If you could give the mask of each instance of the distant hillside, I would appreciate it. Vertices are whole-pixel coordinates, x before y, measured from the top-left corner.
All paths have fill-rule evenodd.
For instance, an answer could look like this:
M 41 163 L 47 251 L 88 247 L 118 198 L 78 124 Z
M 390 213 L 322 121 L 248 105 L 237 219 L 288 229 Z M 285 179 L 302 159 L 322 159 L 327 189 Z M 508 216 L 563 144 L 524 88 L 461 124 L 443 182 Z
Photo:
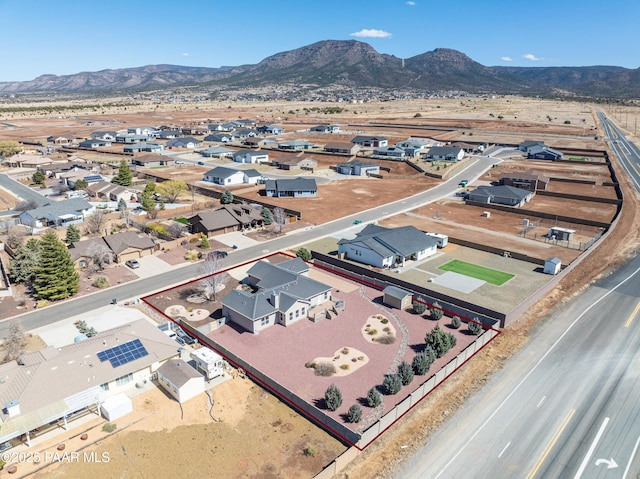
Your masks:
M 633 70 L 614 66 L 566 67 L 489 67 L 481 65 L 462 53 L 454 50 L 441 48 L 403 60 L 391 55 L 381 54 L 368 44 L 353 40 L 344 41 L 326 40 L 293 50 L 279 53 L 264 59 L 259 64 L 216 68 L 155 65 L 134 68 L 85 72 L 66 76 L 44 75 L 31 81 L 0 83 L 0 93 L 100 93 L 148 91 L 192 86 L 241 88 L 246 89 L 271 85 L 316 87 L 339 86 L 357 88 L 412 89 L 429 92 L 458 91 L 472 93 L 521 94 L 530 95 L 558 95 L 619 98 L 640 98 L 640 69 Z

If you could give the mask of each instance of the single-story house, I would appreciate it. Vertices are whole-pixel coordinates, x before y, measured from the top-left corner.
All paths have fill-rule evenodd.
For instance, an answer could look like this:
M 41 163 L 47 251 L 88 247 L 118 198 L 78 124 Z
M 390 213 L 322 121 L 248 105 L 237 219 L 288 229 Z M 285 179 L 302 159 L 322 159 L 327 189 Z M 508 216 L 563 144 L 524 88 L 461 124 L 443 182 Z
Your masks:
M 265 187 L 266 196 L 275 197 L 317 197 L 317 187 L 316 180 L 308 178 L 299 177 L 292 179 L 286 179 L 266 180 Z
M 157 133 L 156 137 L 160 139 L 174 139 L 182 137 L 183 135 L 182 131 L 178 129 L 166 129 L 168 130 L 163 130 Z
M 246 282 L 257 290 L 252 292 L 234 289 L 222 299 L 222 314 L 226 321 L 231 321 L 254 334 L 275 324 L 289 326 L 296 322 L 310 317 L 314 310 L 331 300 L 331 286 L 322 283 L 306 276 L 309 267 L 300 257 L 276 264 L 263 260 L 256 263 L 247 271 Z
M 533 146 L 528 149 L 527 156 L 528 159 L 533 159 L 550 160 L 554 161 L 563 159 L 563 153 L 562 153 L 547 146 Z
M 167 141 L 167 148 L 186 148 L 191 149 L 199 147 L 201 145 L 201 141 L 195 138 L 191 137 L 180 137 L 182 138 L 177 138 Z
M 139 259 L 139 258 L 152 255 L 158 248 L 155 242 L 150 236 L 142 235 L 140 236 L 132 231 L 126 231 L 104 236 L 102 237 L 108 247 L 113 253 L 116 262 L 121 263 L 131 259 Z
M 240 163 L 269 163 L 269 154 L 265 152 L 260 151 L 248 150 L 238 150 L 233 155 L 233 161 Z
M 128 202 L 137 201 L 138 191 L 133 189 L 114 184 L 103 180 L 88 186 L 86 190 L 89 194 L 107 201 L 119 202 L 121 200 Z
M 459 161 L 463 159 L 465 154 L 463 149 L 459 147 L 445 146 L 435 146 L 430 148 L 428 152 L 425 155 L 425 159 L 434 160 Z
M 229 157 L 233 156 L 233 155 L 236 150 L 231 149 L 219 146 L 212 146 L 198 151 L 198 153 L 204 157 L 211 157 L 218 158 Z
M 449 146 L 461 148 L 463 149 L 465 153 L 472 153 L 477 150 L 477 146 L 478 145 L 464 142 L 457 141 L 459 142 L 452 142 Z
M 71 189 L 75 188 L 75 185 L 78 180 L 86 181 L 89 185 L 96 183 L 103 180 L 102 176 L 96 173 L 85 170 L 79 169 L 73 169 L 60 174 L 60 181 Z
M 501 173 L 499 179 L 500 185 L 504 185 L 511 186 L 531 191 L 542 190 L 546 190 L 550 179 L 549 177 L 541 173 L 531 170 L 520 172 L 510 171 Z
M 362 147 L 373 148 L 379 148 L 383 147 L 388 146 L 388 139 L 383 136 L 378 136 L 358 135 L 351 140 L 351 143 L 359 145 Z
M 318 125 L 310 128 L 309 130 L 310 132 L 331 133 L 338 133 L 340 130 L 340 125 L 333 124 L 331 125 Z
M 126 133 L 132 135 L 138 135 L 151 137 L 158 133 L 157 129 L 153 127 L 131 127 L 127 128 Z
M 409 139 L 396 143 L 396 146 L 405 149 L 419 150 L 423 150 L 428 148 L 432 146 L 432 141 L 427 139 L 417 138 L 409 138 Z
M 413 226 L 405 226 L 394 228 L 387 228 L 372 224 L 368 224 L 358 233 L 354 239 L 342 239 L 338 241 L 338 255 L 343 258 L 380 268 L 403 267 L 408 260 L 418 261 L 436 253 L 438 241 L 428 236 Z
M 357 160 L 347 162 L 336 165 L 336 171 L 341 174 L 349 175 L 362 176 L 367 176 L 370 174 L 380 174 L 380 165 L 376 163 Z
M 278 142 L 277 145 L 278 149 L 285 150 L 300 151 L 312 149 L 316 147 L 316 145 L 312 143 L 305 140 L 291 140 L 284 142 Z
M 96 139 L 87 139 L 89 140 L 84 140 L 80 142 L 79 141 L 78 147 L 81 148 L 93 149 L 103 147 L 108 147 L 112 145 L 111 141 Z
M 206 172 L 203 177 L 203 180 L 224 186 L 229 186 L 241 184 L 256 184 L 263 175 L 254 169 L 246 170 L 241 170 L 230 168 L 220 166 Z
M 70 144 L 74 141 L 72 140 L 74 139 L 62 136 L 55 137 L 57 136 L 49 136 L 47 139 L 47 143 L 52 143 L 52 144 L 65 146 Z
M 148 135 L 132 134 L 121 134 L 119 133 L 116 137 L 116 143 L 122 143 L 130 145 L 142 143 L 149 141 L 150 137 Z
M 183 127 L 182 130 L 183 134 L 188 135 L 207 135 L 209 131 L 207 128 L 201 127 Z
M 352 155 L 356 155 L 361 148 L 361 146 L 357 144 L 342 142 L 333 142 L 327 143 L 324 147 L 324 151 L 331 153 L 343 154 Z
M 205 383 L 204 376 L 185 361 L 181 359 L 170 359 L 160 366 L 157 371 L 159 384 L 173 397 L 181 404 L 205 391 Z
M 20 223 L 35 228 L 40 228 L 48 226 L 65 226 L 80 223 L 84 221 L 85 217 L 91 214 L 95 211 L 95 207 L 86 201 L 80 198 L 73 198 L 65 200 L 49 202 L 37 208 L 23 212 L 19 217 Z
M 263 125 L 257 128 L 258 132 L 263 134 L 278 135 L 282 134 L 284 132 L 284 128 L 280 126 L 271 124 L 269 125 Z
M 236 137 L 232 134 L 222 133 L 213 133 L 215 134 L 211 134 L 204 137 L 204 141 L 209 142 L 214 142 L 227 143 L 235 141 Z
M 99 237 L 75 242 L 69 245 L 68 250 L 75 268 L 79 270 L 83 270 L 92 266 L 96 263 L 96 259 L 99 254 L 99 260 L 103 265 L 115 262 L 115 258 L 114 254 L 105 242 L 103 237 Z
M 117 134 L 117 132 L 113 131 L 98 131 L 89 135 L 89 139 L 96 139 L 108 141 L 113 142 L 115 141 Z
M 253 137 L 258 137 L 259 135 L 258 131 L 254 129 L 250 128 L 244 128 L 237 130 L 234 132 L 234 136 L 239 139 L 243 139 Z
M 306 157 L 300 158 L 296 156 L 293 157 L 286 156 L 272 160 L 272 165 L 278 167 L 279 169 L 291 171 L 304 170 L 308 170 L 312 171 L 317 168 L 318 162 L 312 158 Z
M 128 153 L 138 153 L 142 152 L 153 153 L 163 152 L 165 148 L 164 144 L 157 142 L 140 142 L 142 143 L 128 145 L 123 148 L 123 152 Z
M 383 147 L 375 148 L 372 155 L 376 156 L 394 159 L 395 160 L 400 160 L 404 159 L 407 155 L 405 150 L 397 146 L 387 146 Z
M 539 141 L 527 140 L 522 142 L 518 145 L 518 149 L 526 153 L 533 147 L 539 147 L 537 146 L 543 147 L 545 146 L 544 141 Z
M 154 154 L 145 154 L 147 155 L 135 156 L 131 158 L 131 164 L 135 166 L 149 167 L 158 166 L 163 166 L 168 164 L 171 160 L 171 158 L 166 156 Z
M 232 232 L 256 228 L 262 226 L 264 219 L 261 215 L 262 207 L 258 206 L 235 204 L 228 204 L 216 210 L 201 213 L 188 219 L 190 233 L 201 233 L 210 236 Z
M 535 192 L 510 186 L 501 185 L 499 186 L 480 186 L 467 194 L 468 200 L 483 203 L 491 203 L 519 207 L 530 201 Z
M 178 356 L 177 343 L 145 319 L 140 319 L 118 327 L 100 332 L 96 336 L 62 347 L 49 346 L 36 351 L 23 353 L 18 359 L 0 365 L 0 403 L 6 406 L 0 412 L 2 427 L 0 431 L 0 443 L 23 436 L 30 448 L 32 431 L 39 428 L 45 428 L 62 420 L 66 429 L 68 420 L 85 415 L 76 413 L 83 411 L 99 414 L 100 406 L 106 399 L 133 390 L 136 384 L 149 381 L 163 362 Z

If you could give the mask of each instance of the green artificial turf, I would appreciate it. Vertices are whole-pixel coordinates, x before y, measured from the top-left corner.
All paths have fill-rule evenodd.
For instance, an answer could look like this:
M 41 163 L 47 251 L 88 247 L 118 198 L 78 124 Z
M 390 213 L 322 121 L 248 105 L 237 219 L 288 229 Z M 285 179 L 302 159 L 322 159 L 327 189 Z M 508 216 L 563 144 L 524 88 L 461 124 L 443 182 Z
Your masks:
M 498 286 L 503 284 L 515 276 L 515 275 L 473 264 L 458 260 L 451 260 L 438 268 L 445 271 L 449 271 L 479 279 Z

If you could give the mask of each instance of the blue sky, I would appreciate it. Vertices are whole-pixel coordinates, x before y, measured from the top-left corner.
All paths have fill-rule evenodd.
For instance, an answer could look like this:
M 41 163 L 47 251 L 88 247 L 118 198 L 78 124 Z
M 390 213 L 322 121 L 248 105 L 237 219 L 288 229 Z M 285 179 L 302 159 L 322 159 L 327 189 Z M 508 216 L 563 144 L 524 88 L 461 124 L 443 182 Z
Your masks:
M 137 0 L 0 0 L 0 57 L 2 61 L 0 81 L 26 81 L 43 74 L 65 75 L 79 72 L 162 64 L 214 67 L 256 63 L 268 56 L 323 40 L 358 40 L 369 43 L 379 52 L 406 58 L 441 47 L 459 50 L 483 65 L 542 66 L 574 66 L 611 65 L 640 68 L 640 27 L 640 0 L 611 0 L 604 2 L 593 0 L 493 0 L 489 3 L 478 0 L 325 0 L 321 1 L 193 0 L 189 2 Z

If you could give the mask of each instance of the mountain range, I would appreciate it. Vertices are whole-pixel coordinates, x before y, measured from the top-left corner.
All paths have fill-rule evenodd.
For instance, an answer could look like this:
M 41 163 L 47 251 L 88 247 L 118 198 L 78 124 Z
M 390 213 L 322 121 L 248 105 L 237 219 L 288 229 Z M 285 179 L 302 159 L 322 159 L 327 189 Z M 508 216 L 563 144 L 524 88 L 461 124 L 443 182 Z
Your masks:
M 559 67 L 514 67 L 484 66 L 458 51 L 442 48 L 404 59 L 378 52 L 369 44 L 354 40 L 328 40 L 273 55 L 254 65 L 228 66 L 217 68 L 156 65 L 122 69 L 113 69 L 59 76 L 43 75 L 31 81 L 17 82 L 0 82 L 0 93 L 27 94 L 104 94 L 151 91 L 191 87 L 218 89 L 248 89 L 269 86 L 303 86 L 307 88 L 324 88 L 332 86 L 437 92 L 463 92 L 481 94 L 512 94 L 623 99 L 640 98 L 640 70 L 613 66 Z

